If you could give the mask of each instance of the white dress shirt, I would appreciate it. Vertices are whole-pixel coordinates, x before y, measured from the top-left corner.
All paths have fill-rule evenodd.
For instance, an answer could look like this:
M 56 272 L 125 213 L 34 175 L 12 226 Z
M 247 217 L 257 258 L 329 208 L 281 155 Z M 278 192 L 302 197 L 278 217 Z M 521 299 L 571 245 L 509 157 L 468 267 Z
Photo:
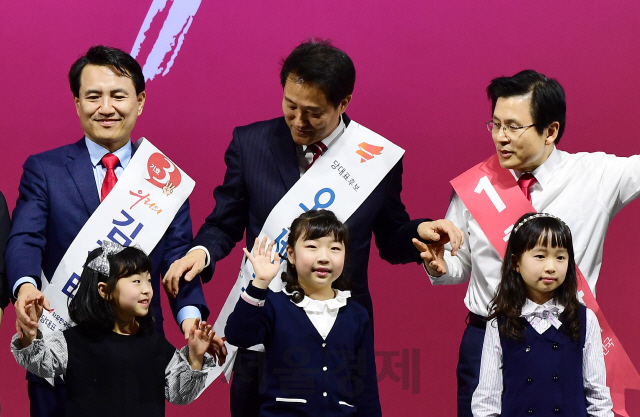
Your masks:
M 296 145 L 298 160 L 300 175 L 302 177 L 313 160 L 313 152 L 306 150 L 309 148 L 304 145 Z M 338 125 L 331 134 L 319 142 L 321 142 L 328 149 L 331 144 L 342 135 L 346 127 L 342 117 L 341 117 Z
M 595 297 L 595 288 L 601 266 L 604 240 L 609 223 L 615 214 L 640 194 L 640 155 L 620 157 L 603 153 L 583 153 L 571 154 L 555 148 L 546 161 L 532 172 L 538 182 L 531 187 L 532 205 L 538 211 L 552 214 L 562 219 L 572 230 L 575 258 Z M 457 284 L 470 280 L 464 302 L 470 311 L 484 317 L 488 316 L 487 308 L 493 297 L 501 277 L 502 254 L 498 254 L 458 195 L 454 191 L 446 216 L 450 220 L 465 233 L 465 243 L 458 251 L 457 256 L 451 256 L 450 245 L 446 245 L 445 258 L 447 273 L 440 277 L 430 277 L 432 285 Z M 517 180 L 522 173 L 511 170 Z
M 587 405 L 587 415 L 594 417 L 613 417 L 611 396 L 610 391 L 606 384 L 606 370 L 600 334 L 601 330 L 595 313 L 587 308 L 586 317 L 586 333 L 582 364 L 583 382 Z M 472 402 L 473 417 L 496 417 L 501 415 L 503 384 L 503 376 L 502 371 L 503 359 L 502 350 L 497 320 L 493 319 L 487 323 L 482 355 L 479 384 L 473 395 Z M 541 335 L 552 326 L 561 327 L 558 317 L 565 308 L 552 299 L 541 306 L 528 299 L 521 310 L 521 317 L 525 317 L 531 325 Z

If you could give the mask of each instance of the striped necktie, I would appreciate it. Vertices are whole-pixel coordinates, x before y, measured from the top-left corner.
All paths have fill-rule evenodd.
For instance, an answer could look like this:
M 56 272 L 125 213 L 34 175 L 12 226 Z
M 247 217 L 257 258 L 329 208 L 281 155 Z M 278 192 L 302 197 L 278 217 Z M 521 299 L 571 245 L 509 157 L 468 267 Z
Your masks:
M 315 162 L 327 149 L 327 147 L 321 142 L 317 142 L 317 143 L 309 145 L 307 147 L 306 151 L 309 152 L 309 151 L 313 152 L 313 157 L 311 162 L 307 168 L 308 171 Z

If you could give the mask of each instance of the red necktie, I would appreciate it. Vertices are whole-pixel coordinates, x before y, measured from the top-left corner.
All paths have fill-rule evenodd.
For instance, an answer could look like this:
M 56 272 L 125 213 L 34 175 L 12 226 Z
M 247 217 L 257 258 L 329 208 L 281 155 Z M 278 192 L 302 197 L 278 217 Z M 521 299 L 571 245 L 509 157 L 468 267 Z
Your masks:
M 101 160 L 102 165 L 107 169 L 106 174 L 104 180 L 102 184 L 101 193 L 101 201 L 103 201 L 116 184 L 117 180 L 114 169 L 119 162 L 119 160 L 117 156 L 111 153 L 107 153 Z
M 524 173 L 517 182 L 522 191 L 529 202 L 532 202 L 531 196 L 530 189 L 536 182 L 537 184 L 537 179 L 530 173 Z
M 307 146 L 307 152 L 309 151 L 313 152 L 313 156 L 312 161 L 307 168 L 307 170 L 311 168 L 311 167 L 315 162 L 327 149 L 327 148 L 322 142 L 318 142 L 314 144 L 312 144 Z

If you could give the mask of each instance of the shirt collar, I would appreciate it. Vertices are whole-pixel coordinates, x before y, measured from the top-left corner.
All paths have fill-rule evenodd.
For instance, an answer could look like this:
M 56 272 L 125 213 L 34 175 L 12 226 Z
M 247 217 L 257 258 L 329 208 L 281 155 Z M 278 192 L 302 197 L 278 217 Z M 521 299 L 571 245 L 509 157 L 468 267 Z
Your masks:
M 538 305 L 527 299 L 527 303 L 535 304 L 532 306 L 526 303 L 521 312 L 521 317 L 524 317 L 534 328 L 538 329 L 539 327 L 544 325 L 543 323 L 547 324 L 547 328 L 552 325 L 558 330 L 563 323 L 558 318 L 564 309 L 564 307 L 556 303 L 553 299 L 542 305 Z
M 85 141 L 93 167 L 95 167 L 99 164 L 101 160 L 109 151 L 101 146 L 92 141 L 85 136 Z M 126 144 L 114 152 L 112 153 L 118 157 L 120 165 L 123 169 L 127 166 L 131 158 L 132 150 L 131 141 L 129 140 Z
M 305 295 L 302 301 L 296 304 L 296 305 L 304 310 L 308 313 L 321 313 L 326 310 L 337 310 L 347 304 L 347 299 L 351 297 L 351 291 L 344 291 L 333 289 L 336 294 L 334 298 L 322 301 L 312 299 Z M 291 295 L 291 293 L 287 292 L 285 287 L 281 291 L 287 295 Z
M 549 156 L 546 161 L 535 169 L 531 173 L 536 179 L 538 183 L 544 189 L 551 179 L 553 172 L 558 165 L 560 161 L 560 153 L 554 145 L 554 148 Z M 510 170 L 514 176 L 517 181 L 525 172 L 514 170 Z
M 345 129 L 345 124 L 342 115 L 339 118 L 339 123 L 332 133 L 321 141 L 326 147 L 328 149 L 331 144 L 338 138 L 341 136 Z M 303 152 L 306 152 L 307 146 L 302 147 Z
M 525 305 L 521 308 L 521 316 L 529 315 L 535 312 L 552 311 L 557 311 L 559 315 L 564 311 L 564 306 L 558 303 L 554 297 L 542 305 L 536 303 L 527 298 Z

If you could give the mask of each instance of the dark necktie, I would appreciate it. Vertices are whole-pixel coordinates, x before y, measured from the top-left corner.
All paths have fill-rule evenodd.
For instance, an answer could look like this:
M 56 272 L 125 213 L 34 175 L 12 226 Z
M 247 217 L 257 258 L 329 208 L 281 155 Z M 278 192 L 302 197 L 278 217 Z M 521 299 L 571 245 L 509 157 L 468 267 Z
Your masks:
M 530 203 L 532 202 L 530 189 L 536 182 L 537 184 L 537 179 L 530 173 L 524 173 L 517 182 L 523 193 Z
M 114 170 L 115 166 L 120 162 L 117 156 L 111 153 L 107 153 L 101 160 L 102 165 L 107 169 L 106 174 L 104 180 L 102 184 L 101 193 L 101 201 L 103 201 L 116 184 L 117 178 Z
M 309 152 L 309 151 L 313 152 L 313 157 L 311 162 L 307 168 L 308 171 L 315 162 L 327 149 L 327 147 L 321 142 L 317 142 L 317 143 L 309 145 L 307 147 L 306 151 Z

